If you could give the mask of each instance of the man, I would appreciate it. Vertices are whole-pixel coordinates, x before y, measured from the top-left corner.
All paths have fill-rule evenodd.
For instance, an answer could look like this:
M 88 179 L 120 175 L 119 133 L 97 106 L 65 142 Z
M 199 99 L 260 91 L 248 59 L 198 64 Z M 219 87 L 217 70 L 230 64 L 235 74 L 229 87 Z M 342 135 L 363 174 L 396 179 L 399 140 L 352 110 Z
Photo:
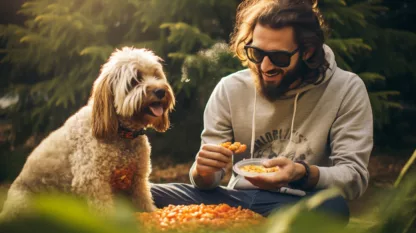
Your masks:
M 337 185 L 343 190 L 345 199 L 355 199 L 362 195 L 366 189 L 369 177 L 367 166 L 373 143 L 372 111 L 364 82 L 355 74 L 337 68 L 334 55 L 330 48 L 324 44 L 324 36 L 319 15 L 310 2 L 292 0 L 266 1 L 244 1 L 238 8 L 236 28 L 232 38 L 231 46 L 236 55 L 249 66 L 249 69 L 240 71 L 223 78 L 214 89 L 205 109 L 201 148 L 190 171 L 190 178 L 193 186 L 181 184 L 156 185 L 151 189 L 157 206 L 161 207 L 167 204 L 187 204 L 198 203 L 215 204 L 224 202 L 234 206 L 240 205 L 267 216 L 271 212 L 286 204 L 301 200 L 301 196 L 280 193 L 282 186 L 304 191 L 308 197 L 317 191 Z M 244 177 L 233 175 L 227 188 L 219 187 L 225 169 L 229 163 L 252 157 L 269 158 L 266 167 L 278 166 L 280 170 L 273 176 Z M 324 202 L 322 209 L 338 215 L 347 220 L 349 216 L 349 211 L 343 196 Z M 246 154 L 233 156 L 232 152 L 218 145 L 227 141 L 237 141 L 248 145 L 249 150 Z

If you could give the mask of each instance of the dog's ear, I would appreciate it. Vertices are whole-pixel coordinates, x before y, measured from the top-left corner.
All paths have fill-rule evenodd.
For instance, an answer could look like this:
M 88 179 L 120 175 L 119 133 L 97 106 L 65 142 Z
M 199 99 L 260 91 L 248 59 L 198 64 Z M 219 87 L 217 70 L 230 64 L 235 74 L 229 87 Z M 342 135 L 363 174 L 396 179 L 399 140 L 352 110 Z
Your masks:
M 117 133 L 118 129 L 118 122 L 114 105 L 113 101 L 114 101 L 110 86 L 108 77 L 103 77 L 102 79 L 98 79 L 93 88 L 92 97 L 93 101 L 92 112 L 92 132 L 93 136 L 99 139 L 104 139 L 113 137 Z

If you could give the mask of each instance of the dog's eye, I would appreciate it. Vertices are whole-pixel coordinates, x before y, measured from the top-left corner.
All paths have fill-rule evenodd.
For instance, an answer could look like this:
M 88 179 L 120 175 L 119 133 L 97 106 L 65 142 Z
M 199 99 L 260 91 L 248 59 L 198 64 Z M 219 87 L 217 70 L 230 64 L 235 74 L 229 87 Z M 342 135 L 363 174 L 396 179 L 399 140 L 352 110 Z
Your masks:
M 139 81 L 142 77 L 142 74 L 139 72 L 137 72 L 137 74 L 136 78 L 132 78 L 130 82 L 131 87 L 134 87 L 138 85 L 139 84 L 138 79 Z
M 140 71 L 137 71 L 136 75 L 137 79 L 138 80 L 142 79 L 143 75 Z
M 132 78 L 132 80 L 130 82 L 130 86 L 132 87 L 136 87 L 137 86 L 139 82 L 134 78 Z

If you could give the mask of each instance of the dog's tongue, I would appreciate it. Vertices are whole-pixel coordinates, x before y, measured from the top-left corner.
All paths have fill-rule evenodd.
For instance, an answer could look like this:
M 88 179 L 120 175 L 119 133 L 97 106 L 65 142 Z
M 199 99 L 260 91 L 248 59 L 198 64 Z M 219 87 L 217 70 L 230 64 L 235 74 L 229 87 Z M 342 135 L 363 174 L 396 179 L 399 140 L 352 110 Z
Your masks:
M 158 117 L 162 115 L 164 111 L 161 105 L 150 105 L 149 108 L 152 112 L 154 115 Z

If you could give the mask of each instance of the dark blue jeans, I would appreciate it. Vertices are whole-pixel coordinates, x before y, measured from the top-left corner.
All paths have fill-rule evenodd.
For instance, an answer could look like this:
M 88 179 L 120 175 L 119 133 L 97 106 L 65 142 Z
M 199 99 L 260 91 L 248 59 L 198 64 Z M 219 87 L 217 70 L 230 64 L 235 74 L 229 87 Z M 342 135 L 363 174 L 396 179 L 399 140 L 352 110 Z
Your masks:
M 229 189 L 225 187 L 220 187 L 210 190 L 200 190 L 189 184 L 177 183 L 172 183 L 168 184 L 152 184 L 151 191 L 155 204 L 158 208 L 162 208 L 170 204 L 175 205 L 206 204 L 216 204 L 225 203 L 233 207 L 241 206 L 243 208 L 249 209 L 266 217 L 272 212 L 286 205 L 293 204 L 300 200 L 302 197 L 263 190 L 241 190 Z M 316 210 L 329 214 L 332 216 L 336 216 L 346 224 L 349 220 L 350 213 L 346 200 L 340 196 L 328 200 L 321 204 Z M 309 197 L 316 193 L 314 192 L 310 192 L 304 197 Z

